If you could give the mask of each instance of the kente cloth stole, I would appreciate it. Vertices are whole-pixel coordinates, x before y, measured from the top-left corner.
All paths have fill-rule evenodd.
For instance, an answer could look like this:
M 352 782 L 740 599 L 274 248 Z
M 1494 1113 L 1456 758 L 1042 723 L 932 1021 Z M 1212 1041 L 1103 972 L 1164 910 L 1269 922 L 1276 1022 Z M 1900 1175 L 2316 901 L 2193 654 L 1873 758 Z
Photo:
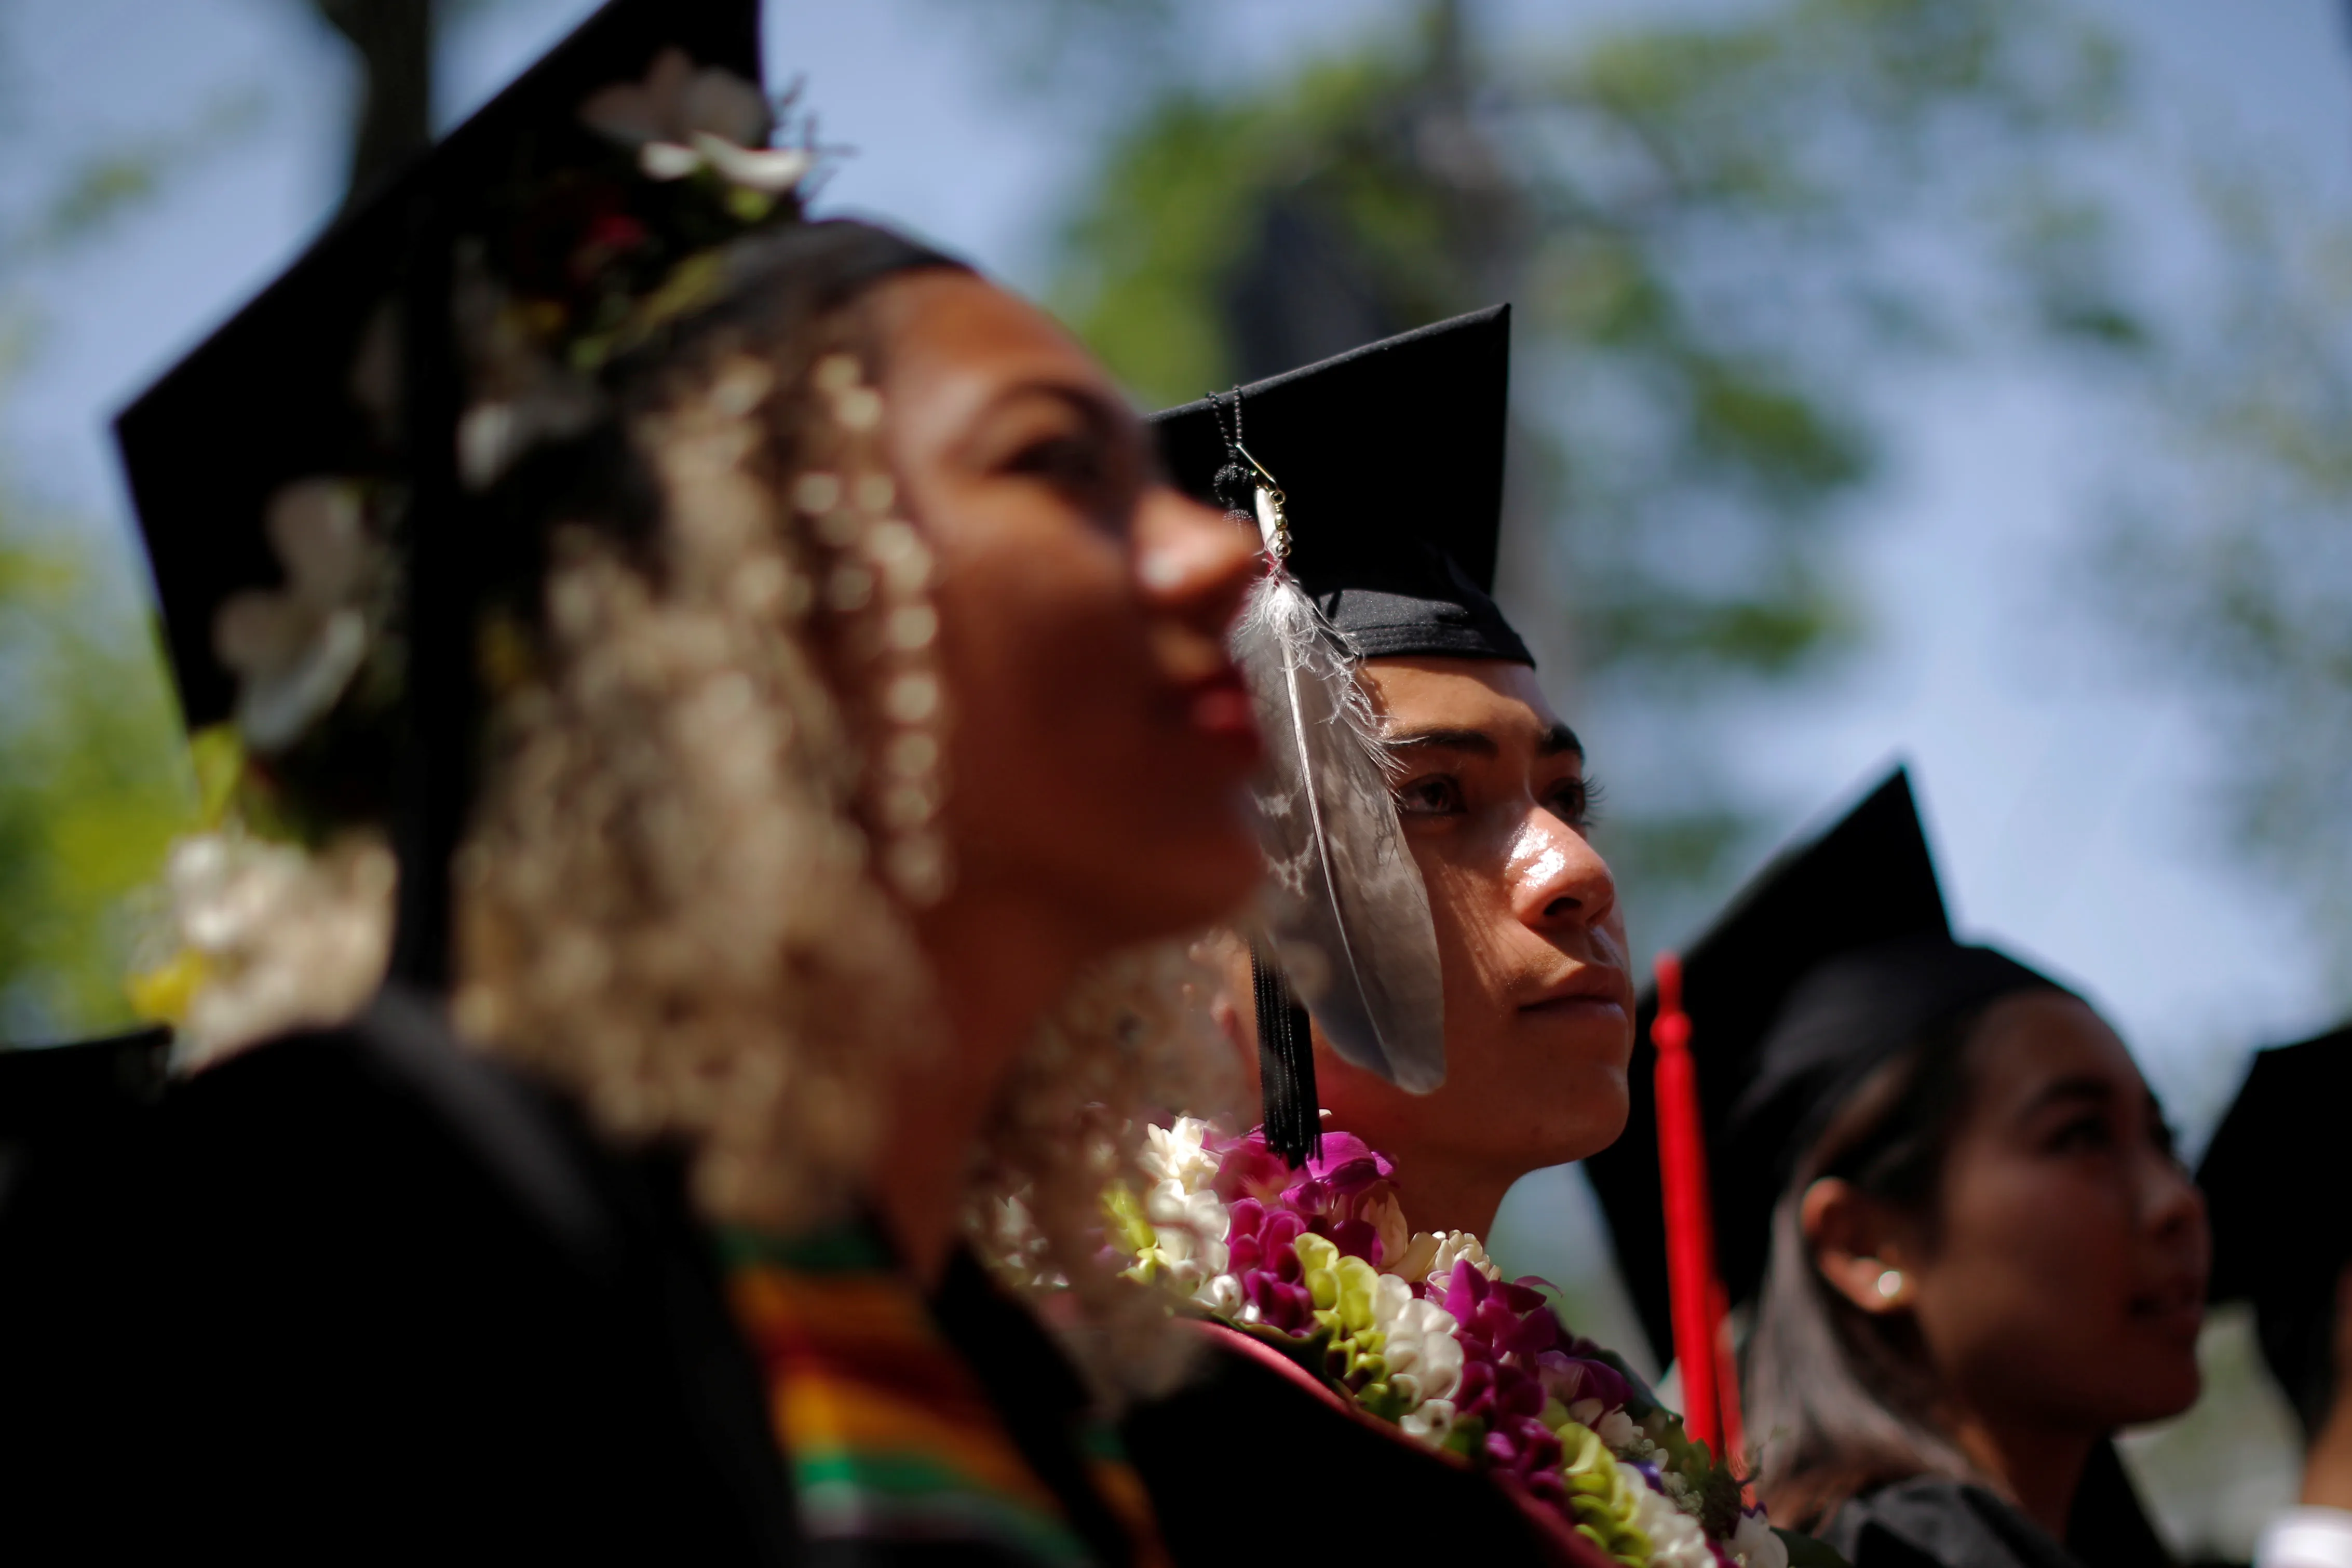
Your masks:
M 740 1230 L 719 1237 L 731 1311 L 762 1368 L 772 1426 L 795 1487 L 802 1530 L 813 1539 L 984 1542 L 1042 1564 L 1089 1568 L 1097 1561 L 1071 1526 L 1061 1501 L 1034 1473 L 971 1373 L 938 1331 L 928 1305 L 878 1239 L 861 1228 L 785 1241 Z M 1108 1429 L 1078 1437 L 1088 1478 L 1137 1543 L 1136 1568 L 1162 1562 L 1145 1490 Z

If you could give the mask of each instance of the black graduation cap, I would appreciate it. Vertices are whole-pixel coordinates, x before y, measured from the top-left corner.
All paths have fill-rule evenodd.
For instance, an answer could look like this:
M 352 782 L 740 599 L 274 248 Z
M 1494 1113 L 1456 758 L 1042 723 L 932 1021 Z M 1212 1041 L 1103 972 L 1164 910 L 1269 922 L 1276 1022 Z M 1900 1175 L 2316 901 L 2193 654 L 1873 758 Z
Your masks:
M 1222 420 L 1241 422 L 1241 442 L 1283 489 L 1293 539 L 1287 566 L 1360 657 L 1444 656 L 1534 663 L 1492 599 L 1501 515 L 1508 406 L 1509 306 L 1504 303 L 1423 328 L 1155 416 L 1162 458 L 1176 486 L 1207 503 L 1248 510 L 1246 492 L 1220 491 L 1219 476 L 1230 461 Z
M 535 607 L 542 539 L 499 511 L 487 475 L 459 473 L 469 382 L 456 318 L 473 264 L 509 289 L 511 312 L 546 327 L 548 373 L 589 378 L 647 317 L 638 306 L 686 311 L 720 268 L 695 270 L 691 261 L 755 230 L 790 227 L 770 259 L 824 268 L 828 288 L 945 258 L 866 225 L 802 223 L 789 179 L 751 190 L 786 155 L 730 145 L 727 180 L 690 178 L 711 147 L 667 143 L 702 122 L 669 127 L 664 119 L 740 111 L 761 78 L 758 0 L 612 0 L 478 113 L 321 237 L 288 271 L 119 416 L 116 432 L 152 564 L 184 714 L 192 728 L 229 718 L 238 700 L 237 679 L 215 651 L 222 608 L 239 594 L 302 585 L 268 520 L 288 486 L 318 476 L 374 487 L 391 521 L 371 543 L 393 559 L 377 587 L 362 664 L 317 724 L 272 747 L 271 768 L 313 797 L 295 804 L 331 820 L 390 820 L 402 869 L 394 973 L 430 986 L 446 972 L 450 853 L 467 818 L 479 710 L 480 610 L 503 595 Z M 636 102 L 656 144 L 635 152 L 583 122 L 583 109 L 610 89 Z M 554 464 L 573 490 L 603 485 L 593 503 L 626 512 L 634 495 L 604 454 Z M 637 88 L 659 80 L 676 101 Z
M 2338 1276 L 2352 1256 L 2352 1206 L 2341 1201 L 2345 1184 L 2340 1152 L 2342 1108 L 2352 1096 L 2352 1025 L 2302 1043 L 2261 1050 L 2199 1164 L 2197 1178 L 2206 1195 L 2213 1241 L 2210 1297 L 2216 1301 L 2252 1300 L 2263 1357 L 2309 1432 L 2324 1418 L 2334 1392 L 2333 1331 Z
M 1899 766 L 1832 827 L 1780 852 L 1683 956 L 1683 994 L 1701 1102 L 1718 1266 L 1731 1305 L 1753 1298 L 1764 1273 L 1772 1209 L 1802 1156 L 1847 1096 L 1874 1069 L 1934 1025 L 2008 992 L 2055 984 L 2000 952 L 1955 942 L 1906 769 Z M 1662 1364 L 1674 1354 L 1649 1028 L 1658 1005 L 1654 990 L 1640 998 L 1628 1130 L 1614 1146 L 1583 1163 L 1607 1215 L 1621 1271 Z
M 294 481 L 320 476 L 382 484 L 397 497 L 399 578 L 353 686 L 353 702 L 375 709 L 333 731 L 333 761 L 312 768 L 341 816 L 391 820 L 402 868 L 394 972 L 432 985 L 446 974 L 450 856 L 465 822 L 477 713 L 475 616 L 489 574 L 514 568 L 509 552 L 536 547 L 490 524 L 459 484 L 457 435 L 467 400 L 452 321 L 458 246 L 487 231 L 524 257 L 536 238 L 518 215 L 519 198 L 615 161 L 615 145 L 581 121 L 582 104 L 602 89 L 641 80 L 666 49 L 757 84 L 761 74 L 757 0 L 713 0 L 691 5 L 612 0 L 488 104 L 320 237 L 288 271 L 128 408 L 115 428 L 154 573 L 185 720 L 195 728 L 230 716 L 237 681 L 215 651 L 221 607 L 241 591 L 273 589 L 291 577 L 268 533 L 272 500 Z M 308 755 L 331 746 L 314 735 Z
M 285 484 L 310 476 L 405 474 L 430 487 L 423 468 L 452 465 L 455 385 L 405 385 L 394 425 L 417 432 L 414 442 L 366 408 L 353 384 L 368 361 L 362 342 L 388 304 L 405 304 L 436 263 L 446 268 L 447 242 L 515 186 L 568 165 L 611 161 L 614 146 L 579 121 L 580 104 L 599 88 L 640 79 L 662 49 L 678 47 L 698 66 L 719 67 L 757 84 L 761 65 L 757 0 L 701 0 L 688 6 L 651 0 L 614 0 L 370 200 L 341 217 L 286 272 L 120 415 L 115 428 L 161 598 L 169 648 L 187 722 L 195 728 L 229 716 L 236 683 L 214 653 L 215 616 L 235 593 L 284 580 L 263 524 L 269 500 Z M 402 334 L 421 347 L 447 334 Z M 397 384 L 407 364 L 378 364 Z
M 167 1028 L 156 1027 L 54 1045 L 0 1048 L 0 1151 L 66 1142 L 99 1125 L 118 1121 L 155 1099 L 163 1085 L 172 1034 Z

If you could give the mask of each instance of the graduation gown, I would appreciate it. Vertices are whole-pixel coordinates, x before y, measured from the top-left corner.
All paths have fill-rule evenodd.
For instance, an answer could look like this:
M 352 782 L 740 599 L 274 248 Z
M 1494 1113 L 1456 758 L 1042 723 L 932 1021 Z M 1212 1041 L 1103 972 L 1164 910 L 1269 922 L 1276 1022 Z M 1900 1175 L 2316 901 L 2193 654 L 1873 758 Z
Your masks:
M 1533 1502 L 1460 1463 L 1424 1449 L 1395 1429 L 1346 1408 L 1275 1352 L 1229 1329 L 1203 1323 L 1209 1347 L 1202 1374 L 1173 1394 L 1132 1411 L 1121 1429 L 1129 1458 L 1150 1493 L 1169 1552 L 1178 1564 L 1360 1563 L 1557 1564 L 1608 1568 L 1610 1559 Z
M 615 1155 L 567 1100 L 456 1045 L 417 998 L 393 988 L 348 1026 L 272 1041 L 180 1084 L 133 1130 L 53 1152 L 25 1172 L 0 1232 L 0 1557 L 141 1560 L 206 1546 L 257 1561 L 603 1560 L 741 1564 L 981 1563 L 1003 1560 L 968 1542 L 810 1542 L 796 1521 L 793 1483 L 770 1422 L 770 1391 L 730 1315 L 710 1237 L 689 1211 L 678 1157 Z M 947 1336 L 976 1366 L 992 1358 L 1019 1381 L 1007 1430 L 1101 1563 L 1125 1563 L 1128 1545 L 1066 1452 L 1078 1384 L 1024 1312 L 998 1300 L 968 1261 L 950 1275 L 963 1326 Z M 982 1374 L 1001 1412 L 1008 1384 Z
M 2169 1568 L 2171 1558 L 2150 1525 L 2112 1444 L 2095 1449 L 2074 1503 L 2063 1544 L 1985 1488 L 1939 1477 L 1916 1477 L 1878 1489 L 1846 1503 L 1832 1518 L 1821 1538 L 1856 1568 Z

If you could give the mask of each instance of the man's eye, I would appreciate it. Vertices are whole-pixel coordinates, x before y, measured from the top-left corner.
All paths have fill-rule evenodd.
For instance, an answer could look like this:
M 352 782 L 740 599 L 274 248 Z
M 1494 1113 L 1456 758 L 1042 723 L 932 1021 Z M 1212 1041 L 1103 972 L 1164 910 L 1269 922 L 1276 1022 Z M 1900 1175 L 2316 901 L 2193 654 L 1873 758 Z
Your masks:
M 1446 775 L 1432 775 L 1412 780 L 1398 788 L 1395 800 L 1402 815 L 1433 816 L 1458 814 L 1463 808 L 1462 792 L 1457 780 Z
M 1554 787 L 1544 798 L 1544 806 L 1567 825 L 1580 832 L 1588 830 L 1594 822 L 1601 792 L 1597 783 L 1581 777 L 1566 780 Z

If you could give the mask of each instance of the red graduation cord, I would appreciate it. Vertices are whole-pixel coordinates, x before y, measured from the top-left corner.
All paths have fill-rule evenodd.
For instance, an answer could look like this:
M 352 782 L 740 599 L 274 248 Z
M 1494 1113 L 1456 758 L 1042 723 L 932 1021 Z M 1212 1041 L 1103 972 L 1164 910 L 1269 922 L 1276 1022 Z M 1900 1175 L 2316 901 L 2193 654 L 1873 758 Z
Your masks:
M 1681 1370 L 1686 1433 L 1719 1458 L 1743 1459 L 1745 1444 L 1725 1290 L 1717 1273 L 1703 1131 L 1694 1060 L 1688 1048 L 1692 1024 L 1681 1006 L 1681 968 L 1677 955 L 1664 952 L 1654 962 L 1658 1005 L 1650 1036 L 1657 1053 L 1654 1079 L 1673 1333 L 1676 1362 Z

